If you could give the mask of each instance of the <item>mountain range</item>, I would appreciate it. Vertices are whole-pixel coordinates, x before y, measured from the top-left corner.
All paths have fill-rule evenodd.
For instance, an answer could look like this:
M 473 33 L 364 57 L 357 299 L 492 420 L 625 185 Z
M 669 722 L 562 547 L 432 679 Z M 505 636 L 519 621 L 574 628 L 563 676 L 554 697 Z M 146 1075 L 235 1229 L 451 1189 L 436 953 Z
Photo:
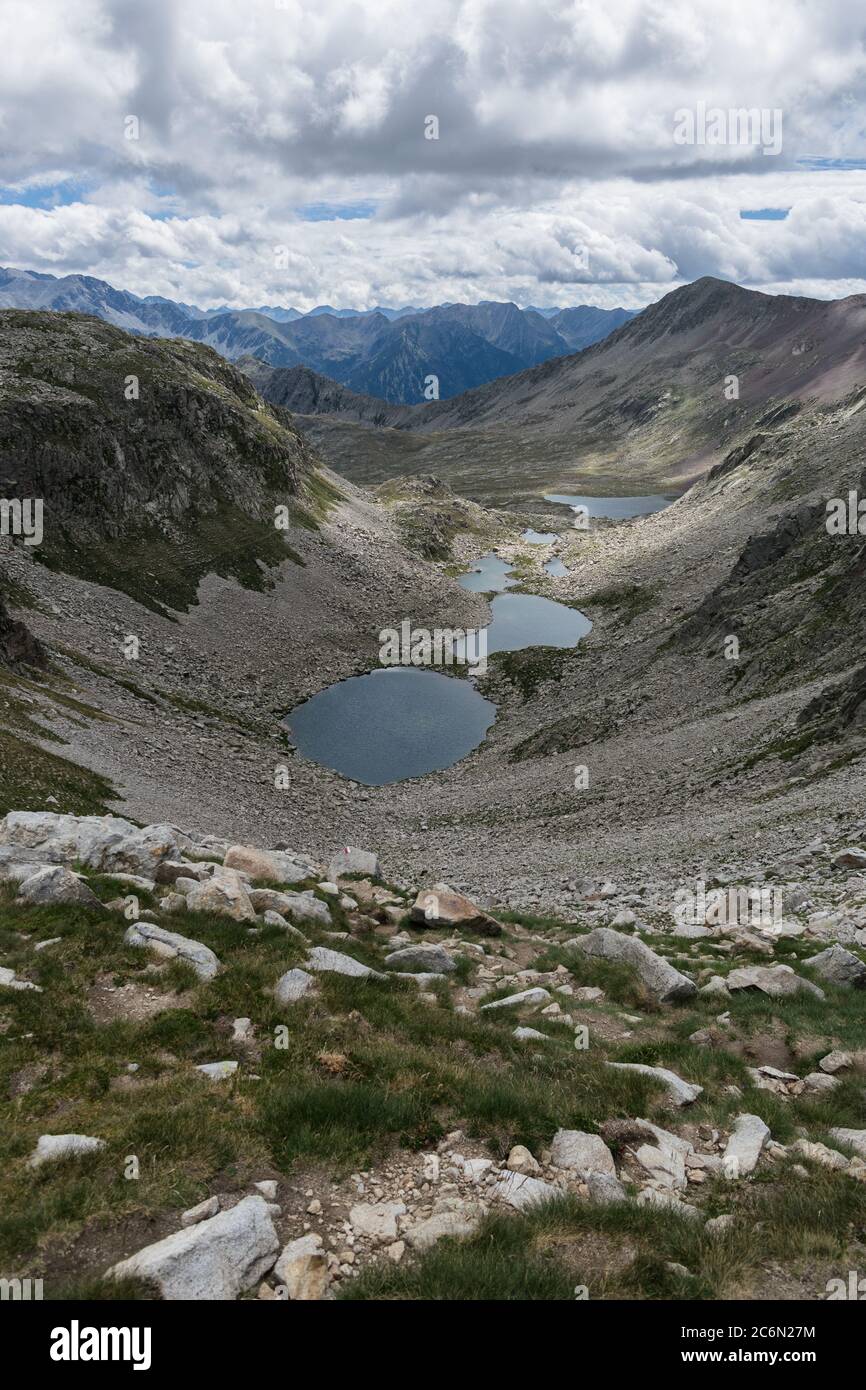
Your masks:
M 477 386 L 591 345 L 634 316 L 634 311 L 583 306 L 548 310 L 521 309 L 513 303 L 445 304 L 426 309 L 380 307 L 364 312 L 321 305 L 304 315 L 294 308 L 274 306 L 234 310 L 225 306 L 205 309 L 159 296 L 140 297 L 87 275 L 58 276 L 0 267 L 0 308 L 72 311 L 93 315 L 129 332 L 146 336 L 187 338 L 211 346 L 230 361 L 248 355 L 279 367 L 305 366 L 352 389 L 399 405 L 423 401 L 427 379 L 437 377 L 439 399 L 446 399 Z
M 435 473 L 464 495 L 496 506 L 537 500 L 546 492 L 682 492 L 752 434 L 774 428 L 809 404 L 815 408 L 861 389 L 866 355 L 866 296 L 830 301 L 756 292 L 707 276 L 674 291 L 584 351 L 545 362 L 447 400 L 399 408 L 358 395 L 297 369 L 281 369 L 246 360 L 241 363 L 267 400 L 296 412 L 301 426 L 338 470 L 368 485 L 402 474 Z

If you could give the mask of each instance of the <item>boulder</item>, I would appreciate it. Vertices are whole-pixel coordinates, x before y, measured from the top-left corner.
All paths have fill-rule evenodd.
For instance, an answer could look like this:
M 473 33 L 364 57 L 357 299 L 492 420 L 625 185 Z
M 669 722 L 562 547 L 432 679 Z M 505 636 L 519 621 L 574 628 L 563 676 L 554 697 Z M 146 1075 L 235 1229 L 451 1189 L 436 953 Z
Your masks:
M 556 1167 L 578 1172 L 582 1175 L 591 1172 L 607 1173 L 616 1176 L 616 1171 L 613 1156 L 602 1138 L 598 1135 L 585 1132 L 560 1129 L 554 1136 L 551 1148 L 551 1161 Z
M 140 919 L 125 930 L 124 941 L 129 945 L 145 948 L 152 948 L 168 958 L 177 957 L 190 963 L 200 978 L 206 980 L 213 978 L 220 968 L 220 962 L 212 950 L 204 944 L 165 929 L 155 924 Z
M 686 1172 L 684 1155 L 677 1150 L 644 1144 L 635 1151 L 634 1157 L 638 1163 L 655 1183 L 661 1187 L 676 1191 L 685 1191 L 687 1186 Z
M 292 925 L 278 912 L 274 910 L 266 910 L 262 916 L 262 922 L 267 925 L 273 925 L 278 927 L 294 938 L 306 944 L 309 944 L 308 939 L 300 930 Z
M 239 1064 L 234 1059 L 196 1065 L 195 1069 L 209 1080 L 214 1081 L 219 1081 L 231 1078 L 237 1072 Z
M 745 1177 L 753 1171 L 770 1134 L 769 1127 L 756 1115 L 742 1114 L 737 1117 L 734 1128 L 728 1140 L 723 1157 L 723 1164 L 725 1176 L 730 1179 Z
M 847 847 L 834 855 L 831 861 L 832 867 L 840 869 L 866 869 L 866 851 L 858 847 Z
M 183 1212 L 181 1216 L 181 1226 L 185 1228 L 195 1225 L 218 1214 L 220 1207 L 220 1200 L 216 1194 L 199 1203 L 195 1206 Z
M 235 921 L 255 921 L 256 913 L 244 882 L 236 872 L 222 871 L 219 875 L 215 874 L 193 884 L 186 896 L 186 908 L 193 912 L 209 912 L 228 917 Z
M 377 878 L 381 875 L 378 858 L 374 853 L 354 847 L 347 846 L 336 851 L 330 862 L 328 870 L 328 879 L 334 882 L 348 875 L 361 875 Z
M 853 1056 L 849 1053 L 838 1050 L 833 1050 L 820 1059 L 818 1065 L 823 1073 L 834 1075 L 838 1071 L 850 1068 L 854 1062 Z
M 207 876 L 211 868 L 209 864 L 190 862 L 179 860 L 164 860 L 157 867 L 155 871 L 155 883 L 162 885 L 174 885 L 179 878 L 186 878 L 200 881 Z
M 862 989 L 866 988 L 866 964 L 855 954 L 836 943 L 818 954 L 805 960 L 803 964 L 813 969 L 830 984 L 840 987 Z
M 549 1036 L 538 1030 L 530 1027 L 518 1026 L 513 1031 L 512 1036 L 519 1041 L 540 1041 L 549 1042 L 553 1040 Z
M 730 971 L 726 978 L 726 982 L 729 992 L 735 992 L 742 989 L 756 989 L 772 997 L 780 998 L 792 996 L 801 990 L 813 994 L 822 1000 L 825 996 L 819 987 L 797 975 L 791 967 L 780 964 L 771 967 L 758 965 L 736 968 Z
M 280 1246 L 267 1203 L 261 1195 L 247 1196 L 230 1209 L 146 1247 L 107 1270 L 107 1277 L 118 1278 L 134 1277 L 156 1283 L 164 1300 L 201 1301 L 230 1301 L 254 1285 L 272 1266 Z
M 385 964 L 410 971 L 421 971 L 439 975 L 451 973 L 457 969 L 457 961 L 439 944 L 418 944 L 401 948 L 391 952 L 385 958 Z
M 682 1201 L 676 1192 L 647 1186 L 638 1193 L 637 1200 L 638 1205 L 649 1205 L 661 1208 L 686 1218 L 696 1220 L 701 1219 L 701 1212 L 695 1207 Z
M 87 885 L 66 866 L 57 865 L 42 867 L 20 883 L 18 889 L 18 901 L 30 904 L 74 904 L 100 911 L 104 910 L 101 902 Z
M 301 969 L 296 968 L 288 971 L 278 980 L 274 990 L 274 996 L 278 1003 L 285 1005 L 297 1002 L 316 990 L 318 986 L 313 976 Z
M 844 1155 L 819 1142 L 811 1142 L 801 1137 L 790 1145 L 790 1152 L 808 1160 L 836 1170 L 844 1170 L 848 1168 L 850 1160 Z
M 316 866 L 307 858 L 284 851 L 267 851 L 244 845 L 232 845 L 225 854 L 223 866 L 245 873 L 250 880 L 294 884 L 305 881 L 316 874 Z
M 532 1176 L 511 1171 L 500 1174 L 493 1189 L 493 1194 L 513 1208 L 523 1210 L 543 1202 L 562 1197 L 563 1193 L 558 1187 Z
M 572 939 L 567 945 L 594 957 L 623 962 L 632 966 L 647 989 L 661 1002 L 683 999 L 693 996 L 697 988 L 694 982 L 676 969 L 666 960 L 654 952 L 637 938 L 624 935 L 610 928 L 595 928 L 588 935 Z
M 416 1250 L 427 1250 L 443 1237 L 462 1238 L 473 1234 L 480 1222 L 480 1214 L 463 1210 L 450 1210 L 436 1213 L 408 1228 L 404 1233 L 404 1240 Z
M 99 1151 L 106 1148 L 106 1141 L 98 1138 L 72 1133 L 56 1135 L 43 1135 L 39 1137 L 36 1148 L 28 1160 L 27 1168 L 37 1168 L 47 1162 L 59 1160 Z
M 841 1127 L 836 1127 L 829 1130 L 831 1137 L 838 1143 L 844 1144 L 852 1148 L 859 1157 L 866 1159 L 866 1129 L 856 1129 Z
M 481 909 L 468 898 L 444 883 L 436 883 L 431 888 L 421 890 L 410 910 L 411 921 L 431 927 L 454 928 L 478 931 L 485 935 L 500 935 L 502 930 L 501 924 Z
M 329 972 L 357 978 L 371 978 L 384 979 L 388 976 L 374 970 L 348 955 L 323 947 L 313 947 L 308 958 L 304 963 L 305 969 L 320 972 Z
M 529 1149 L 522 1145 L 514 1145 L 510 1151 L 505 1166 L 511 1171 L 523 1174 L 534 1174 L 540 1172 L 540 1166 Z
M 42 988 L 29 981 L 17 978 L 15 971 L 8 967 L 0 967 L 0 986 L 17 990 L 33 990 L 37 992 L 42 992 Z
M 290 1301 L 318 1301 L 326 1296 L 332 1277 L 327 1252 L 322 1248 L 322 1236 L 312 1232 L 287 1243 L 280 1255 L 273 1269 L 274 1276 L 285 1289 Z
M 677 1106 L 682 1106 L 693 1102 L 703 1091 L 703 1087 L 693 1083 L 689 1083 L 668 1069 L 641 1064 L 608 1062 L 608 1066 L 649 1076 L 661 1082 L 666 1088 L 671 1098 Z
M 396 1240 L 398 1232 L 397 1218 L 406 1212 L 405 1204 L 401 1202 L 384 1202 L 376 1203 L 360 1203 L 350 1208 L 349 1221 L 355 1233 L 365 1236 L 378 1242 L 387 1242 Z
M 623 1185 L 616 1176 L 608 1173 L 589 1172 L 585 1179 L 588 1188 L 590 1200 L 600 1204 L 608 1204 L 627 1200 L 627 1193 Z
M 311 889 L 302 893 L 286 892 L 268 889 L 250 889 L 249 894 L 250 900 L 257 913 L 268 911 L 282 914 L 287 913 L 306 923 L 328 929 L 332 924 L 331 912 L 327 904 L 316 897 Z

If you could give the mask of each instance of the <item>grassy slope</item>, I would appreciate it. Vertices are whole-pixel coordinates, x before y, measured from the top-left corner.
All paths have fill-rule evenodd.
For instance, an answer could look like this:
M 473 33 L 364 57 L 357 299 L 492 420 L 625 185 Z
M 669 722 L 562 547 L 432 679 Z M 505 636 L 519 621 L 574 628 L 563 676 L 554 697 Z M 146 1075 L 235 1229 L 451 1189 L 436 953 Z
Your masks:
M 122 918 L 68 907 L 18 908 L 7 894 L 0 906 L 1 960 L 41 986 L 43 993 L 0 991 L 0 1094 L 25 1067 L 42 1067 L 31 1090 L 9 1102 L 0 1134 L 0 1268 L 47 1274 L 53 1297 L 84 1282 L 91 1297 L 110 1294 L 97 1280 L 130 1232 L 176 1229 L 177 1213 L 215 1190 L 240 1189 L 264 1171 L 288 1173 L 299 1163 L 338 1176 L 374 1164 L 395 1148 L 427 1149 L 457 1124 L 502 1157 L 515 1142 L 543 1148 L 559 1126 L 593 1131 L 609 1118 L 642 1115 L 676 1127 L 652 1081 L 605 1067 L 608 1058 L 666 1064 L 706 1088 L 687 1118 L 722 1126 L 742 1110 L 763 1115 L 780 1141 L 791 1139 L 799 1123 L 820 1140 L 830 1125 L 862 1123 L 861 1078 L 845 1081 L 833 1095 L 786 1101 L 750 1086 L 743 1058 L 688 1042 L 690 1032 L 711 1022 L 719 1003 L 703 998 L 687 1009 L 655 1010 L 631 973 L 553 945 L 539 964 L 567 963 L 576 984 L 602 983 L 609 1000 L 595 1010 L 589 1050 L 576 1052 L 570 1028 L 546 1019 L 553 1042 L 530 1051 L 511 1037 L 516 1017 L 456 1015 L 444 982 L 435 1008 L 419 1001 L 412 983 L 322 976 L 320 998 L 282 1010 L 267 992 L 281 973 L 303 959 L 303 945 L 275 927 L 251 937 L 245 926 L 208 915 L 172 916 L 169 925 L 214 947 L 225 968 L 206 984 L 177 962 L 156 969 L 141 952 L 122 944 Z M 706 1214 L 734 1210 L 741 1219 L 721 1241 L 680 1220 L 641 1208 L 603 1209 L 573 1199 L 525 1218 L 492 1218 L 463 1246 L 447 1242 L 414 1262 L 370 1271 L 343 1291 L 350 1298 L 568 1298 L 575 1284 L 591 1283 L 593 1297 L 710 1297 L 731 1291 L 770 1254 L 790 1260 L 817 1253 L 841 1254 L 847 1243 L 866 1236 L 866 1186 L 822 1170 L 800 1180 L 781 1166 L 752 1183 L 707 1182 L 698 1195 Z M 813 1037 L 815 1058 L 832 1044 L 856 1044 L 862 1033 L 860 1001 L 831 989 L 826 1006 L 804 998 L 777 1002 L 738 995 L 729 1004 L 737 1031 Z M 86 1001 L 105 982 L 154 988 L 169 996 L 153 1017 L 97 1022 Z M 29 1171 L 24 1164 L 40 1132 L 94 1133 L 109 1142 L 102 1153 Z M 644 1041 L 605 1043 L 603 1024 L 623 1007 L 642 1010 Z M 242 1062 L 237 1079 L 213 1087 L 194 1072 L 195 1063 L 232 1057 Z M 232 1017 L 253 1018 L 258 1042 L 255 1056 L 229 1041 Z M 381 943 L 351 939 L 342 948 L 371 963 L 381 963 Z M 682 944 L 669 939 L 662 948 L 675 960 L 696 961 Z M 92 883 L 105 901 L 123 890 L 109 879 Z M 603 1275 L 586 1264 L 601 1242 L 606 1252 Z M 137 1182 L 123 1177 L 129 1154 L 141 1165 Z M 683 1263 L 694 1277 L 671 1276 L 664 1261 Z M 35 953 L 36 942 L 57 936 L 61 942 Z M 788 943 L 791 959 L 812 948 Z

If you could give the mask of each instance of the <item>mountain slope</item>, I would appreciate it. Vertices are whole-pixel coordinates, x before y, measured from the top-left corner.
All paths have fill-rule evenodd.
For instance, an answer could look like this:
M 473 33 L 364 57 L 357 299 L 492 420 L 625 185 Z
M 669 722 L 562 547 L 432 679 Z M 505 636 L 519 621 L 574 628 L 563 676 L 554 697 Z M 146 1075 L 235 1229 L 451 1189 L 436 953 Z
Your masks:
M 364 481 L 382 481 L 391 472 L 434 471 L 467 495 L 501 505 L 506 497 L 526 501 L 544 491 L 679 492 L 751 437 L 764 415 L 778 407 L 819 409 L 856 391 L 866 380 L 866 297 L 829 301 L 762 294 L 707 277 L 675 291 L 581 353 L 554 359 L 450 399 L 414 407 L 406 416 L 388 417 L 393 429 L 375 443 L 341 419 L 304 421 L 334 467 Z M 272 379 L 264 393 L 278 389 Z
M 77 315 L 0 311 L 0 449 L 3 497 L 44 499 L 44 541 L 35 549 L 39 560 L 72 573 L 99 578 L 157 606 L 183 607 L 193 600 L 199 577 L 211 567 L 258 586 L 263 582 L 259 561 L 277 562 L 287 554 L 282 536 L 274 528 L 274 506 L 281 503 L 300 510 L 314 471 L 309 447 L 284 418 L 278 420 L 243 376 L 212 351 L 187 342 L 137 339 L 101 321 Z

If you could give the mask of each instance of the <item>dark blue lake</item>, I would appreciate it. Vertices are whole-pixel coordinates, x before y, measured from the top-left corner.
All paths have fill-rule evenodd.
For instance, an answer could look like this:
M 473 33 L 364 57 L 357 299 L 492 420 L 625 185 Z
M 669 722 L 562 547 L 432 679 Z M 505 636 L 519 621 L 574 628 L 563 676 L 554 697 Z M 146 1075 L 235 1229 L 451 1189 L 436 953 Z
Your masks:
M 676 499 L 672 497 L 653 495 L 622 497 L 601 497 L 584 495 L 560 494 L 545 494 L 546 501 L 573 507 L 581 506 L 587 508 L 589 517 L 601 517 L 613 519 L 627 519 L 631 517 L 648 515 L 666 508 Z
M 496 717 L 496 706 L 479 693 L 473 680 L 464 675 L 446 675 L 440 670 L 408 666 L 389 666 L 332 685 L 295 708 L 285 720 L 299 753 L 356 781 L 376 786 L 417 777 L 451 766 L 479 745 Z M 498 591 L 491 604 L 492 618 L 486 630 L 488 653 L 519 650 L 533 646 L 574 647 L 591 628 L 591 622 L 577 610 L 537 595 L 501 593 L 511 583 L 508 564 L 492 553 L 478 562 L 478 570 L 459 578 L 463 587 L 482 592 Z M 452 648 L 457 658 L 464 654 L 462 641 Z

